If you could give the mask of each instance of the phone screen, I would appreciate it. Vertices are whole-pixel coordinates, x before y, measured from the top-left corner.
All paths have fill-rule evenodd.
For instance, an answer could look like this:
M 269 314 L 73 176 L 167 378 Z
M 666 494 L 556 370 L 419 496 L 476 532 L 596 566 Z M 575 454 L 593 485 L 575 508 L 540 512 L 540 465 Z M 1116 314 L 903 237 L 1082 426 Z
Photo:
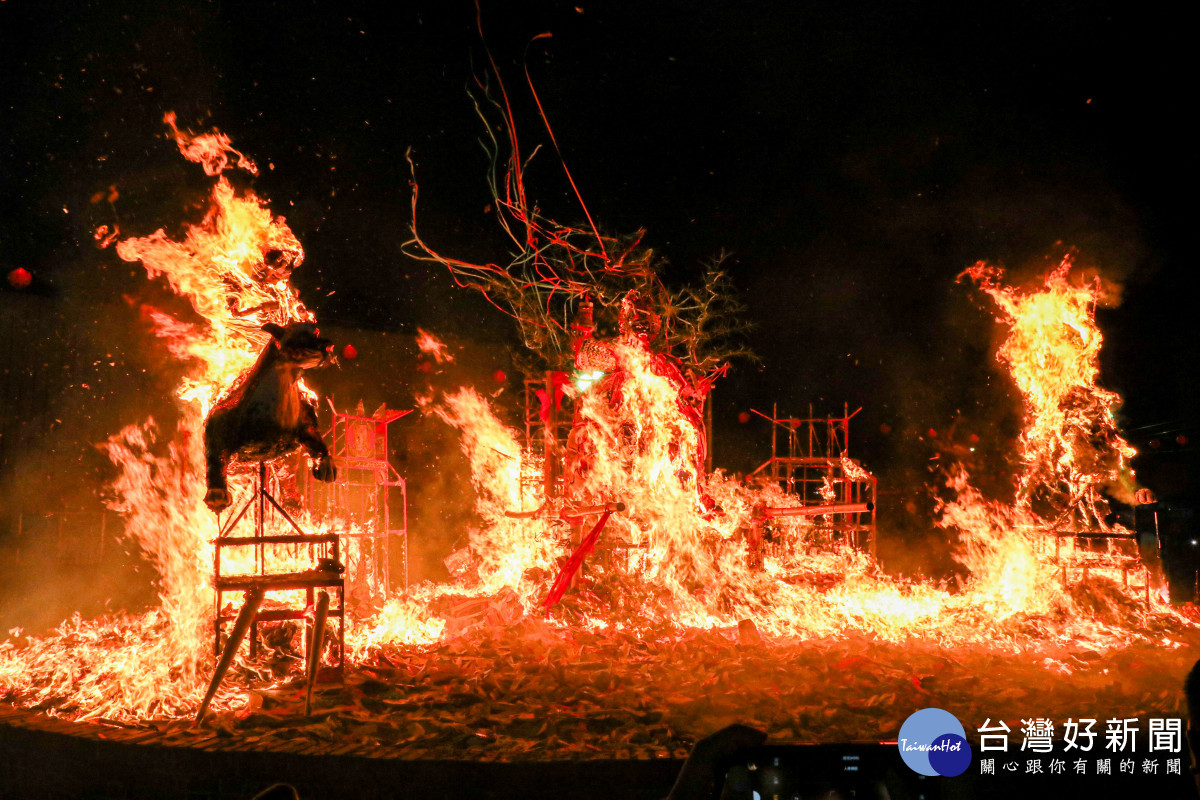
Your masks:
M 903 797 L 928 800 L 937 798 L 939 785 L 905 767 L 894 745 L 863 744 L 834 745 L 774 744 L 743 751 L 726 769 L 724 782 L 719 795 L 720 800 L 870 800 Z

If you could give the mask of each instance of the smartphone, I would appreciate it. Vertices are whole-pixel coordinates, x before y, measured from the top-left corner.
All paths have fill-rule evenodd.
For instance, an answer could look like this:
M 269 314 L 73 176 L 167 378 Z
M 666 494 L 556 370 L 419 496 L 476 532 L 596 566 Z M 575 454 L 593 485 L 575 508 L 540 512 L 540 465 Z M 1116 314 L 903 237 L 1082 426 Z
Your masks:
M 913 772 L 905 766 L 895 745 L 872 743 L 832 745 L 822 744 L 781 744 L 775 743 L 742 751 L 734 757 L 725 769 L 719 800 L 894 800 L 901 797 L 916 800 L 939 800 L 940 783 Z

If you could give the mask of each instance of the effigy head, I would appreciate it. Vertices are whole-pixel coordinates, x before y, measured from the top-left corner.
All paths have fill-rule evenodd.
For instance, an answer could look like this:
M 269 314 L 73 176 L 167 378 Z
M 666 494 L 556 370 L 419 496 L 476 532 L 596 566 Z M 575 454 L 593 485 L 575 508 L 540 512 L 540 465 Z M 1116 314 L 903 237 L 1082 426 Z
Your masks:
M 618 323 L 621 334 L 632 334 L 645 341 L 650 341 L 656 337 L 661 327 L 661 319 L 654 311 L 649 298 L 643 297 L 638 291 L 630 291 L 622 298 L 618 316 Z
M 304 369 L 320 366 L 333 359 L 334 344 L 331 340 L 321 337 L 319 328 L 311 322 L 294 322 L 284 326 L 273 323 L 265 323 L 261 328 L 270 333 L 282 359 Z

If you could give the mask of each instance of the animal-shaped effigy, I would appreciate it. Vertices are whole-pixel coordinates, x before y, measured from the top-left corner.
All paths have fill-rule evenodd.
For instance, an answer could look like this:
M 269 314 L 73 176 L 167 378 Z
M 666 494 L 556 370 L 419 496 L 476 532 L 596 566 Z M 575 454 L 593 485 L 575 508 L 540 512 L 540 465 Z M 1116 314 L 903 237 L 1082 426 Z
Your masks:
M 328 483 L 336 478 L 336 469 L 320 433 L 315 406 L 301 393 L 298 383 L 303 371 L 332 361 L 334 346 L 331 341 L 320 337 L 319 329 L 313 323 L 297 322 L 282 326 L 268 322 L 262 328 L 273 336 L 253 367 L 239 378 L 233 389 L 214 408 L 206 421 L 205 436 L 207 471 L 206 505 L 218 514 L 231 503 L 225 473 L 228 462 L 233 456 L 252 461 L 267 461 L 288 454 L 302 445 L 314 460 L 313 476 Z

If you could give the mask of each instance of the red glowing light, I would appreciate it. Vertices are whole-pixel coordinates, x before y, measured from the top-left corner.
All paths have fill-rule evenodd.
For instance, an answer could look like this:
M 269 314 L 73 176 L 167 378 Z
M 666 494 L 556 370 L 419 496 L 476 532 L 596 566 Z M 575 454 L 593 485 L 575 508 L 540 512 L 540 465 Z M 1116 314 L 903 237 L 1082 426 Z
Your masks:
M 493 373 L 492 378 L 496 383 L 504 383 L 507 377 L 505 372 L 502 370 L 497 370 Z
M 23 289 L 29 286 L 32 280 L 32 276 L 30 272 L 24 268 L 18 267 L 9 272 L 7 278 L 11 286 L 18 289 Z
M 347 360 L 354 360 L 357 356 L 357 350 L 352 344 L 346 344 L 342 351 L 342 357 Z
M 741 424 L 747 424 L 750 420 L 750 413 L 743 411 L 738 414 L 738 422 Z

